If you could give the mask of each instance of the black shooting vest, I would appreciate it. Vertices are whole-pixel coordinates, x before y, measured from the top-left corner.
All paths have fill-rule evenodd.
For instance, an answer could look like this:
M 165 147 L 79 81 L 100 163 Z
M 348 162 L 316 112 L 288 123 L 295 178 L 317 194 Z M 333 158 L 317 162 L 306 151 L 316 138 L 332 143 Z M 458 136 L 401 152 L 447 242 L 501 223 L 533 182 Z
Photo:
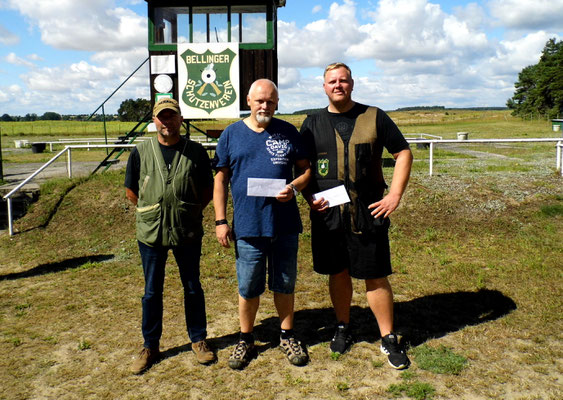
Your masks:
M 377 107 L 368 107 L 364 113 L 360 114 L 357 118 L 348 145 L 344 143 L 338 132 L 333 128 L 327 109 L 310 116 L 309 126 L 313 136 L 315 152 L 313 157 L 316 185 L 315 191 L 323 191 L 340 185 L 344 185 L 351 199 L 350 203 L 331 208 L 325 213 L 312 212 L 311 217 L 316 223 L 323 222 L 328 230 L 337 230 L 348 229 L 355 233 L 377 233 L 381 224 L 388 224 L 388 220 L 378 219 L 374 220 L 368 205 L 381 199 L 387 186 L 383 177 L 382 164 L 382 152 L 383 146 L 377 140 Z

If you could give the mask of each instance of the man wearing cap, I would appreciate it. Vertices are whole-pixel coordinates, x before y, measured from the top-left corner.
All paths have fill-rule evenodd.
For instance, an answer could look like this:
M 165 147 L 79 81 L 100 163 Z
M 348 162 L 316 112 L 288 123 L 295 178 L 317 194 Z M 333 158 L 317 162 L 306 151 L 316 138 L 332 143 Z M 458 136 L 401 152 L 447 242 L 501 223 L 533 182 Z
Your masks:
M 182 118 L 177 100 L 166 98 L 158 101 L 153 108 L 153 120 L 157 130 L 157 135 L 139 144 L 132 151 L 128 161 L 125 180 L 126 196 L 136 207 L 136 233 L 145 279 L 145 289 L 142 301 L 142 331 L 144 339 L 143 349 L 131 367 L 131 373 L 140 374 L 152 366 L 160 358 L 159 343 L 162 331 L 163 293 L 166 260 L 171 249 L 177 262 L 184 291 L 184 304 L 187 329 L 197 361 L 202 364 L 209 364 L 217 359 L 206 343 L 206 315 L 204 294 L 199 277 L 201 247 L 203 232 L 202 211 L 212 199 L 213 181 L 210 161 L 206 151 L 200 144 L 180 136 Z

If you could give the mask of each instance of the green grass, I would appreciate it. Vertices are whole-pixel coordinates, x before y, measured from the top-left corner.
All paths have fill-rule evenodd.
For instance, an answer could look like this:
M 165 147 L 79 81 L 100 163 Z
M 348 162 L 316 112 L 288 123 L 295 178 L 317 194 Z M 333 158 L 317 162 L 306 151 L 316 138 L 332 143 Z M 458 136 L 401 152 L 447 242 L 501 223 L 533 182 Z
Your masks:
M 395 329 L 410 346 L 411 367 L 401 374 L 389 367 L 385 356 L 380 354 L 377 324 L 366 304 L 364 284 L 355 280 L 352 315 L 357 341 L 349 352 L 334 362 L 329 351 L 334 316 L 327 289 L 327 278 L 313 273 L 307 204 L 298 198 L 304 226 L 298 258 L 299 274 L 296 291 L 295 330 L 310 352 L 311 363 L 303 368 L 292 367 L 277 348 L 278 322 L 271 293 L 264 293 L 255 326 L 261 353 L 243 372 L 231 370 L 226 364 L 239 331 L 234 249 L 221 249 L 214 235 L 214 215 L 212 205 L 204 211 L 204 235 L 201 262 L 201 279 L 206 295 L 209 337 L 220 362 L 204 368 L 193 359 L 185 327 L 181 281 L 172 256 L 166 268 L 162 349 L 167 357 L 139 378 L 130 375 L 127 368 L 142 346 L 140 327 L 143 280 L 134 229 L 134 209 L 124 197 L 123 171 L 98 174 L 89 179 L 59 179 L 43 184 L 40 198 L 24 217 L 15 221 L 16 236 L 0 235 L 0 352 L 0 399 L 58 398 L 185 399 L 188 392 L 193 398 L 276 400 L 281 398 L 310 399 L 465 398 L 526 398 L 559 399 L 560 393 L 558 362 L 563 356 L 561 321 L 563 274 L 561 262 L 563 221 L 563 184 L 550 165 L 555 155 L 539 146 L 527 154 L 519 149 L 494 148 L 509 157 L 516 156 L 537 167 L 524 171 L 509 162 L 503 170 L 484 170 L 478 158 L 455 156 L 443 162 L 435 176 L 429 177 L 426 169 L 415 169 L 401 205 L 391 217 L 390 240 L 394 273 L 390 278 L 395 297 Z M 440 129 L 447 130 L 457 123 L 447 121 Z M 493 130 L 499 121 L 483 121 Z M 383 169 L 389 181 L 391 168 Z
M 387 391 L 395 397 L 399 397 L 406 396 L 409 398 L 419 400 L 427 400 L 432 399 L 436 391 L 430 384 L 417 381 L 412 382 L 406 382 L 395 384 L 390 385 Z
M 414 358 L 419 368 L 439 374 L 447 374 L 458 375 L 467 365 L 467 358 L 451 351 L 453 350 L 442 345 L 437 348 L 435 348 L 425 345 L 423 345 L 413 349 Z
M 563 204 L 554 204 L 552 205 L 544 205 L 540 208 L 542 215 L 546 216 L 547 217 L 552 217 L 563 216 Z

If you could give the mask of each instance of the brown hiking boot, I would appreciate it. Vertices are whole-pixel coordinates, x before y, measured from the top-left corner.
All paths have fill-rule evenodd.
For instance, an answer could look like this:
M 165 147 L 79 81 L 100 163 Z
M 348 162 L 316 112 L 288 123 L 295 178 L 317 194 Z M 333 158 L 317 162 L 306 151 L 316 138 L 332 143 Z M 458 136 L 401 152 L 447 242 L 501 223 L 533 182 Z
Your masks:
M 192 343 L 192 350 L 196 357 L 197 361 L 201 364 L 208 364 L 212 363 L 216 361 L 216 356 L 214 352 L 210 349 L 206 341 L 203 340 L 198 342 Z
M 132 373 L 137 375 L 143 373 L 159 360 L 160 356 L 160 351 L 157 349 L 143 348 L 139 355 L 135 360 L 129 369 Z

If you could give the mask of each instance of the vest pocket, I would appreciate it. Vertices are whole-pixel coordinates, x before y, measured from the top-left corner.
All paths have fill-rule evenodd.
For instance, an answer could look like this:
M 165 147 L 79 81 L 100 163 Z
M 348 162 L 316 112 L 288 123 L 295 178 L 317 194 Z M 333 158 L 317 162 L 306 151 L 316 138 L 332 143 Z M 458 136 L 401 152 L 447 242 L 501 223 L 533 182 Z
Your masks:
M 161 223 L 161 207 L 159 203 L 155 203 L 157 204 L 141 207 L 136 207 L 136 227 L 137 239 L 144 243 L 151 245 L 157 243 L 158 239 L 160 223 Z
M 202 208 L 200 204 L 196 203 L 180 202 L 178 205 L 176 216 L 176 221 L 173 221 L 172 226 L 178 229 L 176 233 L 178 242 L 181 242 L 187 240 L 197 239 L 203 236 L 202 219 Z
M 355 223 L 357 231 L 364 233 L 373 234 L 386 234 L 390 225 L 390 221 L 389 218 L 382 218 L 384 217 L 375 218 L 371 215 L 371 211 L 364 202 L 359 199 L 356 201 Z
M 332 207 L 325 211 L 321 213 L 316 211 L 310 210 L 310 218 L 312 221 L 312 223 L 316 223 L 326 227 L 327 230 L 331 231 L 342 230 L 343 228 L 342 220 L 340 211 L 340 207 Z

